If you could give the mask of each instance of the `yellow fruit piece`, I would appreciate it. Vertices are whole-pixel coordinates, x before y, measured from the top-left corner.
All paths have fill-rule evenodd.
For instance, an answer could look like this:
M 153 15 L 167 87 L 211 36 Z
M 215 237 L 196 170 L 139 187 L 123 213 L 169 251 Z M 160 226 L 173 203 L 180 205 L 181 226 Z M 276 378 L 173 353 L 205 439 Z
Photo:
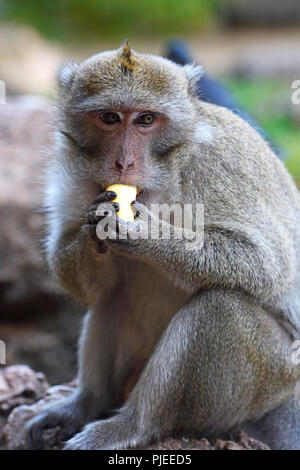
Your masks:
M 111 202 L 116 202 L 120 205 L 120 210 L 118 211 L 118 215 L 122 220 L 127 221 L 134 221 L 134 213 L 131 207 L 131 203 L 136 200 L 137 190 L 137 186 L 132 186 L 120 184 L 114 184 L 106 188 L 107 191 L 114 191 L 118 196 Z

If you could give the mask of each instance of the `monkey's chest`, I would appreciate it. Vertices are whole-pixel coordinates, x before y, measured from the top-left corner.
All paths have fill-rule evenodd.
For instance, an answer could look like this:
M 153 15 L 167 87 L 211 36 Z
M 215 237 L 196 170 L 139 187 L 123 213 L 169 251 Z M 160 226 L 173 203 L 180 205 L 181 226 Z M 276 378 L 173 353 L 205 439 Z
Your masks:
M 167 326 L 171 319 L 181 307 L 185 304 L 188 299 L 188 294 L 171 283 L 167 278 L 150 266 L 147 266 L 141 263 L 130 261 L 123 270 L 123 274 L 119 280 L 119 289 L 115 289 L 115 296 L 114 300 L 120 326 L 119 341 L 130 346 L 131 353 L 136 357 L 138 364 L 147 360 L 152 352 L 160 337 Z

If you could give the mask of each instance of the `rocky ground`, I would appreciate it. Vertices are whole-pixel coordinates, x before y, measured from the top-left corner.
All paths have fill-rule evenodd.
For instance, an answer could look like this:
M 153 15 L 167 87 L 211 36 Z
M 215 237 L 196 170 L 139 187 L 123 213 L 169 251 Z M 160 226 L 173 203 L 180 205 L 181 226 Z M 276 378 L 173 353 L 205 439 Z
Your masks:
M 13 366 L 0 370 L 0 449 L 17 450 L 25 447 L 23 429 L 29 419 L 36 415 L 51 402 L 67 396 L 72 392 L 74 384 L 60 385 L 50 387 L 43 373 L 36 373 L 27 366 Z M 269 450 L 266 445 L 252 438 L 242 431 L 237 429 L 231 436 L 223 436 L 217 439 L 198 439 L 189 437 L 173 438 L 168 438 L 160 442 L 150 445 L 146 449 L 173 450 Z M 46 448 L 55 450 L 63 448 L 59 435 L 61 429 L 57 427 L 43 431 L 43 440 Z

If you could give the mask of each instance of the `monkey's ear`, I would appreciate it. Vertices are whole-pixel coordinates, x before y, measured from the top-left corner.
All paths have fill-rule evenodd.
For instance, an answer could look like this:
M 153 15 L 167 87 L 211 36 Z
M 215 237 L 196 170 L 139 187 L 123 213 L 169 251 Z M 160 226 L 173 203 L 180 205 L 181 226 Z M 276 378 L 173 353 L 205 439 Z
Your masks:
M 78 63 L 71 61 L 67 62 L 64 62 L 61 67 L 58 73 L 57 78 L 58 84 L 61 88 L 65 88 L 70 87 L 73 81 L 75 72 L 79 65 Z
M 191 64 L 188 64 L 183 67 L 187 76 L 189 84 L 189 90 L 190 90 L 192 94 L 198 94 L 199 86 L 199 81 L 203 74 L 204 74 L 204 70 L 202 66 L 197 65 L 195 63 Z

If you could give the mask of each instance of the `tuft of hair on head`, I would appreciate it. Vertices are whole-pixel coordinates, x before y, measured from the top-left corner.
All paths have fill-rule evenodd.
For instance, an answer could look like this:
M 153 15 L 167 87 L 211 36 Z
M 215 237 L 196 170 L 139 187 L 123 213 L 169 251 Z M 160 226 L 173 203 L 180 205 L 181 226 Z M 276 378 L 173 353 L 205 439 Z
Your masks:
M 193 95 L 197 95 L 199 91 L 199 81 L 204 73 L 204 70 L 202 66 L 195 64 L 197 63 L 193 63 L 191 64 L 185 65 L 183 68 L 186 74 L 188 81 L 189 90 Z
M 119 53 L 119 60 L 121 64 L 122 68 L 125 73 L 129 71 L 131 71 L 135 68 L 135 64 L 136 62 L 132 54 L 132 53 L 128 40 L 124 40 L 123 45 L 122 43 L 121 49 Z
M 131 49 L 129 43 L 127 39 L 126 38 L 123 42 L 121 51 L 121 55 L 125 58 L 129 60 L 130 60 L 131 54 Z

